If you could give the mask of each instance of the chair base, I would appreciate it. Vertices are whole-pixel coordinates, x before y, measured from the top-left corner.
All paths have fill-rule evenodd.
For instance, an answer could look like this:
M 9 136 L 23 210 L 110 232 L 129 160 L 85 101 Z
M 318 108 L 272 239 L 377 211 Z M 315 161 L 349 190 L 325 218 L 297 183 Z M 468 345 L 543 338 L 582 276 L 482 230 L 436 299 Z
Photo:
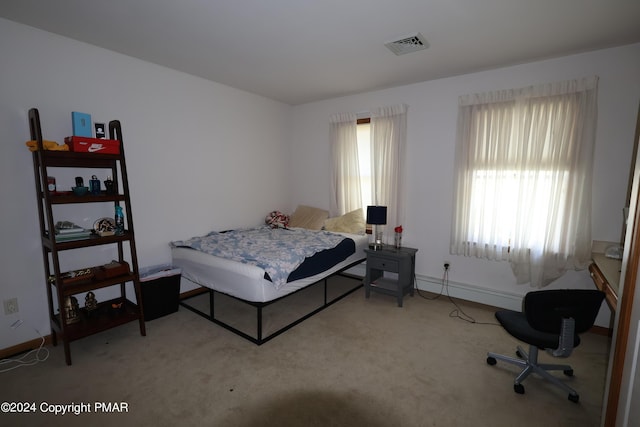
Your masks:
M 566 376 L 573 376 L 573 370 L 570 365 L 554 364 L 544 364 L 538 363 L 538 347 L 531 345 L 529 355 L 518 345 L 516 354 L 522 358 L 516 358 L 489 352 L 487 354 L 487 363 L 490 365 L 495 365 L 497 360 L 499 360 L 522 367 L 523 368 L 514 381 L 514 391 L 520 394 L 524 394 L 524 386 L 521 384 L 530 374 L 535 373 L 568 393 L 568 399 L 576 404 L 579 400 L 579 396 L 577 392 L 556 377 L 550 374 L 548 371 L 561 370 Z

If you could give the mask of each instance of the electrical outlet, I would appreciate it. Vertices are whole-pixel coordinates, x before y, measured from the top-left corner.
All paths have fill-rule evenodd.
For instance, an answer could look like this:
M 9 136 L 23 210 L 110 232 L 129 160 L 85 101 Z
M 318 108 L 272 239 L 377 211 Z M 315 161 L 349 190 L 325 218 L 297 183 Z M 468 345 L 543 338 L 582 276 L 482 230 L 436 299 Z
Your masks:
M 17 298 L 12 298 L 4 300 L 4 311 L 5 315 L 10 315 L 16 313 L 19 311 Z

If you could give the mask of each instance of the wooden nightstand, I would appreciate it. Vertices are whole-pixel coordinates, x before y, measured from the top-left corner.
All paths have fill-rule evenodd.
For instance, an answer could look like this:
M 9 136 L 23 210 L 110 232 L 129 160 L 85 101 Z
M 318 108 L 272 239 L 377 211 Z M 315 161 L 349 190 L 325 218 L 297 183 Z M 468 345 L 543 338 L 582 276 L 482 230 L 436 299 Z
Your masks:
M 414 248 L 402 247 L 398 249 L 392 246 L 386 246 L 379 250 L 365 249 L 367 255 L 366 268 L 366 274 L 364 284 L 366 298 L 369 298 L 371 290 L 373 291 L 395 296 L 399 307 L 403 306 L 403 296 L 408 293 L 413 297 L 413 288 L 415 273 L 415 254 L 418 250 Z M 384 276 L 385 271 L 398 274 L 397 279 Z

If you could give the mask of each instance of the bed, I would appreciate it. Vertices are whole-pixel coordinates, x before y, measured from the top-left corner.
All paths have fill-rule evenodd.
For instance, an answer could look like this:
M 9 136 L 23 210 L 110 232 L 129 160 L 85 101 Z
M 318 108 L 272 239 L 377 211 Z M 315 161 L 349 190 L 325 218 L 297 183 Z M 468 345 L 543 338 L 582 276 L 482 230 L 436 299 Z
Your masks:
M 208 233 L 208 235 L 171 243 L 173 265 L 182 269 L 182 277 L 200 286 L 200 291 L 181 300 L 180 305 L 258 345 L 262 344 L 277 336 L 362 287 L 362 278 L 344 273 L 348 269 L 362 262 L 365 258 L 364 250 L 368 244 L 368 237 L 364 234 L 358 234 L 301 228 L 273 228 L 264 226 L 255 228 Z M 322 300 L 318 306 L 273 331 L 265 331 L 263 319 L 264 309 L 279 301 L 291 297 L 312 286 L 324 288 Z M 255 311 L 255 331 L 252 333 L 235 326 L 220 315 L 224 310 L 216 309 L 220 297 L 237 301 Z M 338 294 L 329 296 L 328 279 L 338 274 L 350 279 L 350 284 Z M 260 258 L 264 253 L 266 258 L 275 259 L 286 267 L 281 271 Z M 295 262 L 289 259 L 289 253 L 299 251 L 287 245 L 304 246 L 304 254 L 297 253 Z M 202 300 L 202 292 L 208 295 L 208 304 L 192 304 L 191 299 L 197 297 Z M 242 239 L 241 250 L 229 244 L 235 239 Z M 301 244 L 297 240 L 307 238 L 312 239 L 313 244 L 303 239 Z

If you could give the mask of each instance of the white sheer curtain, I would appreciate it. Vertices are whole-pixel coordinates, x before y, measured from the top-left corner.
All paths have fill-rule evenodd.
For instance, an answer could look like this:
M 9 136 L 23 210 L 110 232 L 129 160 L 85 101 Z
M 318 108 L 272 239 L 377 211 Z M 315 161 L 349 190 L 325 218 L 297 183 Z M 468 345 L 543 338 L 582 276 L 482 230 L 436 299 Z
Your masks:
M 518 283 L 528 283 L 536 287 L 545 286 L 569 270 L 586 268 L 591 256 L 591 181 L 597 112 L 597 77 L 588 78 L 519 89 L 464 96 L 459 99 L 455 194 L 450 253 L 510 261 Z
M 332 216 L 342 215 L 362 207 L 361 200 L 360 174 L 358 160 L 357 129 L 357 115 L 348 113 L 334 114 L 330 118 L 331 170 L 331 194 L 330 211 Z
M 392 229 L 404 222 L 405 196 L 405 160 L 407 109 L 406 104 L 374 109 L 370 112 L 371 158 L 372 204 L 387 206 L 387 227 Z M 357 115 L 349 113 L 343 113 L 330 116 L 330 135 L 332 163 L 331 178 L 331 215 L 340 215 L 362 207 L 366 213 L 366 207 L 361 206 L 362 203 L 357 141 Z M 392 233 L 384 233 L 388 237 Z
M 371 130 L 372 148 L 371 153 L 373 181 L 372 186 L 372 200 L 375 205 L 387 206 L 387 230 L 403 224 L 405 212 L 405 161 L 406 139 L 407 105 L 396 105 L 376 109 L 371 111 Z M 388 238 L 393 233 L 385 232 L 385 238 L 388 244 Z

